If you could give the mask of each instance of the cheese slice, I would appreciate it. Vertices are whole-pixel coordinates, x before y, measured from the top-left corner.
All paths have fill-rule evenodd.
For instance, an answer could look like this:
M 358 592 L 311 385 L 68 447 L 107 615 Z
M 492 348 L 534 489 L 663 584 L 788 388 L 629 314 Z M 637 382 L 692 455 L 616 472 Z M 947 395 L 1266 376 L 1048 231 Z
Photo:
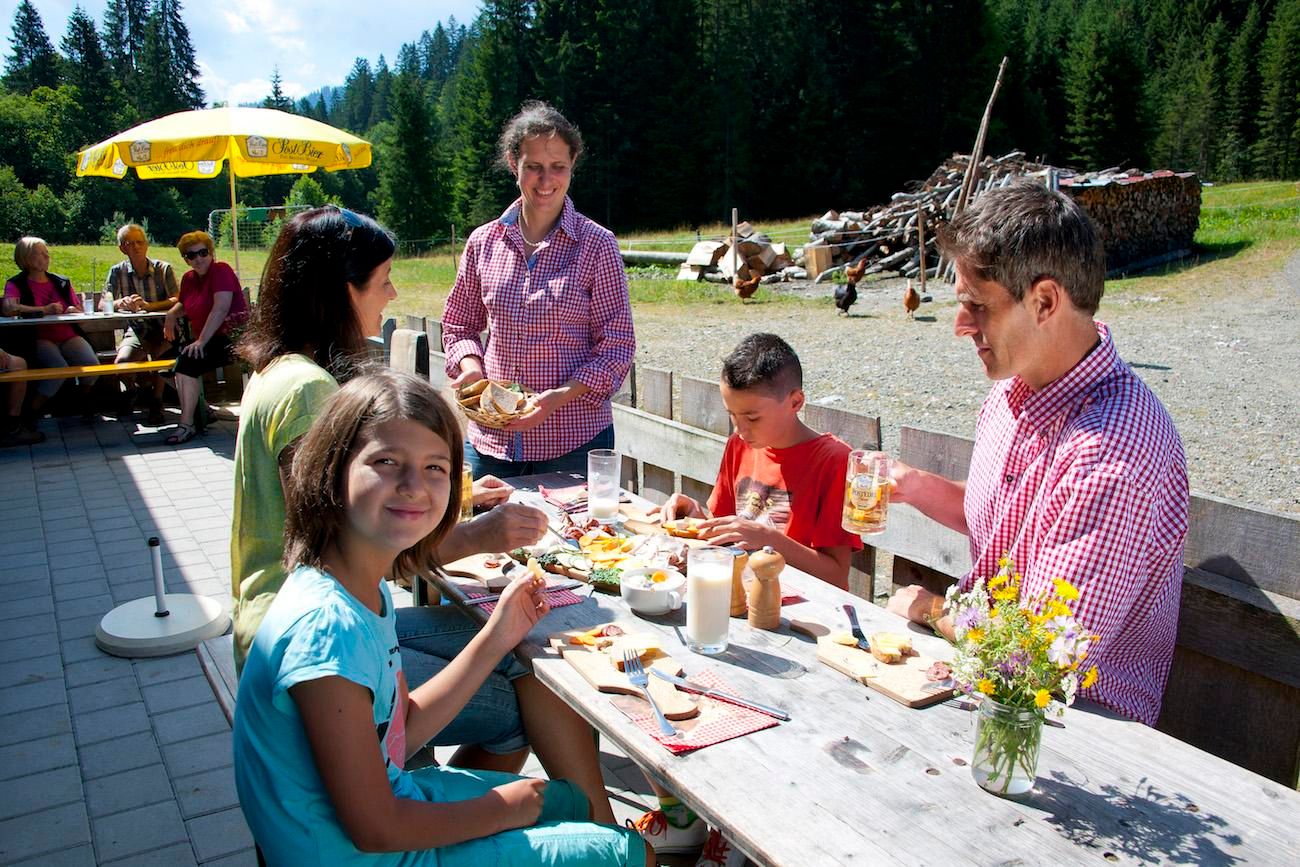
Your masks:
M 602 648 L 603 652 L 609 655 L 612 662 L 619 671 L 624 671 L 624 654 L 630 650 L 640 658 L 643 664 L 647 665 L 655 659 L 666 655 L 663 650 L 658 637 L 646 634 L 629 634 L 614 638 L 609 645 Z

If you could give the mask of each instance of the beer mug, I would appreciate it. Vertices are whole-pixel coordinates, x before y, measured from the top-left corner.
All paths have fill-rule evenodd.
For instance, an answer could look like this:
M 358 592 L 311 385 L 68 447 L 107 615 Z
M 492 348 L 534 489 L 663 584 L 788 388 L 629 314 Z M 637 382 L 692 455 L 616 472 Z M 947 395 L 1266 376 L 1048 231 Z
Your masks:
M 890 460 L 887 453 L 877 451 L 855 450 L 850 453 L 847 466 L 845 494 L 841 526 L 848 532 L 861 535 L 873 534 L 885 531 L 891 485 Z
M 466 462 L 462 469 L 462 485 L 460 505 L 460 522 L 467 521 L 473 519 L 473 492 L 472 488 L 473 478 L 470 466 Z

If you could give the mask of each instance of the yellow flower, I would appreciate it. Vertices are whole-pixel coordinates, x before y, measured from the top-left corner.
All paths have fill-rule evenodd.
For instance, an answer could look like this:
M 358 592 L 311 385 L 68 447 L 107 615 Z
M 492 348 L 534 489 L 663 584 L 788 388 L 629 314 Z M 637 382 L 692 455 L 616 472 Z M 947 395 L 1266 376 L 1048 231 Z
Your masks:
M 1051 698 L 1050 693 L 1044 689 L 1039 689 L 1035 695 L 1035 705 L 1039 708 L 1043 708 L 1047 706 Z
M 980 628 L 972 628 L 966 632 L 966 637 L 971 643 L 978 644 L 984 639 L 984 630 Z
M 1094 666 L 1087 673 L 1084 677 L 1082 683 L 1082 688 L 1087 689 L 1092 687 L 1097 682 L 1099 675 L 1098 669 Z
M 995 690 L 995 685 L 989 678 L 983 678 L 977 684 L 977 689 L 981 692 L 987 695 L 992 695 Z
M 987 585 L 990 590 L 996 589 L 1010 580 L 1008 574 L 1004 572 L 1000 572 L 990 579 Z
M 1000 569 L 1006 569 L 1010 568 L 1012 562 L 1009 557 L 1005 556 L 999 558 L 998 565 Z
M 1016 588 L 1012 586 L 1008 586 L 995 590 L 992 594 L 993 598 L 998 601 L 1010 601 L 1015 600 L 1017 596 L 1017 592 Z
M 1079 597 L 1079 592 L 1076 587 L 1063 579 L 1054 577 L 1053 582 L 1057 595 L 1062 599 L 1069 601 L 1077 600 Z

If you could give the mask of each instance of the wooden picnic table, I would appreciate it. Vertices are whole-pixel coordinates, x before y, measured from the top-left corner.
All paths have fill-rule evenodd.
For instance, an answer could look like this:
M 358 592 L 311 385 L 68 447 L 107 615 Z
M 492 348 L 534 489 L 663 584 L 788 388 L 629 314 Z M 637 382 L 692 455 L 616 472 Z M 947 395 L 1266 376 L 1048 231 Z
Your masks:
M 0 326 L 30 326 L 54 324 L 101 325 L 111 325 L 115 327 L 130 321 L 140 319 L 159 319 L 167 316 L 167 311 L 139 312 L 116 311 L 112 313 L 97 312 L 89 314 L 84 313 L 49 315 L 34 317 L 10 316 L 0 316 Z
M 951 650 L 943 639 L 859 598 L 787 566 L 781 580 L 785 592 L 796 591 L 806 600 L 782 607 L 782 628 L 774 632 L 751 629 L 744 619 L 731 619 L 729 650 L 714 658 L 693 654 L 684 646 L 685 609 L 649 619 L 633 614 L 619 597 L 595 593 L 582 603 L 554 609 L 517 649 L 539 678 L 638 764 L 761 865 L 886 864 L 1068 864 L 1093 863 L 1300 864 L 1300 794 L 1154 730 L 1080 701 L 1065 714 L 1063 728 L 1045 727 L 1034 791 L 1014 799 L 995 797 L 976 786 L 970 771 L 976 714 L 950 701 L 913 711 L 817 662 L 815 643 L 788 630 L 789 617 L 818 620 L 833 629 L 848 629 L 841 604 L 855 602 L 864 631 L 908 632 L 921 654 L 947 659 Z M 657 633 L 688 676 L 712 670 L 742 696 L 789 710 L 791 722 L 676 757 L 643 732 L 546 644 L 549 634 L 614 621 L 637 621 L 638 631 Z M 478 606 L 467 605 L 455 583 L 435 578 L 440 590 L 481 623 L 488 617 Z M 520 490 L 574 483 L 570 477 L 539 476 L 508 480 Z

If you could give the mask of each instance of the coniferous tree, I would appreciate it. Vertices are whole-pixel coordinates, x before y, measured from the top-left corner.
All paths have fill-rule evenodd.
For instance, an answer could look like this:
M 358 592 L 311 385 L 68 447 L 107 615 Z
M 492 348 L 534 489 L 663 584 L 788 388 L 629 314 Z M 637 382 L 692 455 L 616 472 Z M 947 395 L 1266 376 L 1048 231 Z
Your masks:
M 282 79 L 277 66 L 274 66 L 270 82 L 270 93 L 263 99 L 263 107 L 289 112 L 294 112 L 294 101 L 285 95 L 282 86 Z
M 1300 174 L 1300 0 L 1279 0 L 1269 25 L 1261 56 L 1261 85 L 1262 95 L 1258 119 L 1259 136 L 1253 151 L 1257 173 L 1266 177 L 1289 178 Z
M 183 20 L 180 0 L 157 0 L 145 28 L 144 41 L 137 64 L 136 104 L 147 118 L 203 106 L 203 95 L 197 81 L 199 73 L 188 29 Z
M 1258 48 L 1263 37 L 1263 27 L 1259 4 L 1252 1 L 1229 49 L 1224 86 L 1224 136 L 1218 173 L 1224 181 L 1241 180 L 1250 174 L 1249 146 L 1256 140 L 1258 98 L 1260 93 L 1259 78 Z
M 39 13 L 29 0 L 22 0 L 15 12 L 11 38 L 11 54 L 6 60 L 4 81 L 9 88 L 20 93 L 28 93 L 39 87 L 56 88 L 59 84 L 59 68 L 58 57 L 46 32 Z
M 390 119 L 389 100 L 393 82 L 393 77 L 385 58 L 381 53 L 375 71 L 370 115 L 365 125 L 367 129 Z
M 337 122 L 346 129 L 358 134 L 364 133 L 368 126 L 373 100 L 373 87 L 374 79 L 368 62 L 363 58 L 357 58 L 352 69 L 344 82 L 342 99 L 336 109 L 338 113 Z
M 103 50 L 94 20 L 78 6 L 71 15 L 61 45 L 66 60 L 65 71 L 67 83 L 76 87 L 82 108 L 80 128 L 85 143 L 98 140 L 114 130 L 121 104 L 121 92 Z
M 1142 72 L 1135 11 L 1130 1 L 1112 4 L 1102 0 L 1089 0 L 1075 33 L 1065 66 L 1064 85 L 1070 111 L 1066 129 L 1068 157 L 1084 168 L 1097 169 L 1120 164 L 1135 166 L 1143 164 L 1145 155 L 1145 119 L 1142 112 Z
M 435 117 L 425 92 L 425 84 L 417 74 L 403 74 L 393 78 L 391 94 L 392 120 L 380 145 L 381 158 L 377 160 L 379 179 L 379 214 L 381 221 L 401 238 L 415 240 L 446 234 L 447 216 L 442 167 L 438 155 Z

